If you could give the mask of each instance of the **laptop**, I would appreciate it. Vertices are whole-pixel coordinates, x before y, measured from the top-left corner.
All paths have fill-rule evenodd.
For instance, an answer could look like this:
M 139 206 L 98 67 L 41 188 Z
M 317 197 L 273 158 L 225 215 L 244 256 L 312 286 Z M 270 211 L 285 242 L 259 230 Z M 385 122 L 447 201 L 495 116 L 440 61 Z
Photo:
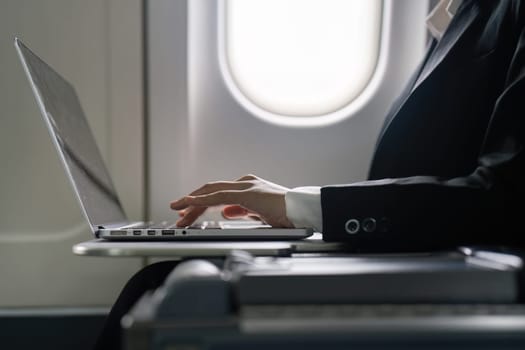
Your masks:
M 43 117 L 77 197 L 83 212 L 95 237 L 110 240 L 279 240 L 303 239 L 312 235 L 313 230 L 309 228 L 287 229 L 271 227 L 260 222 L 250 221 L 231 221 L 215 223 L 206 222 L 197 227 L 189 227 L 181 228 L 172 223 L 165 222 L 159 223 L 129 222 L 125 214 L 109 173 L 104 163 L 73 86 L 63 78 L 19 40 L 15 38 L 16 48 Z

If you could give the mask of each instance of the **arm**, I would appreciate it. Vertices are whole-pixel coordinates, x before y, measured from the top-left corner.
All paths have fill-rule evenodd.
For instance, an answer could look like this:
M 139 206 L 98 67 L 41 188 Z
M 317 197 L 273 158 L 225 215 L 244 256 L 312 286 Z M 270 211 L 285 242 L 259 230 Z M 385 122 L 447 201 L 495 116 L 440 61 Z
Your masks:
M 349 185 L 322 187 L 323 232 L 325 240 L 345 240 L 361 247 L 382 245 L 383 249 L 424 249 L 448 247 L 460 244 L 485 244 L 504 243 L 513 244 L 525 241 L 525 236 L 522 232 L 521 221 L 525 197 L 525 154 L 525 30 L 521 31 L 508 71 L 505 86 L 496 103 L 486 135 L 483 148 L 478 161 L 479 165 L 471 175 L 459 178 L 445 179 L 425 176 L 362 182 Z M 366 224 L 375 220 L 375 227 Z M 358 227 L 357 232 L 347 233 Z M 347 228 L 347 222 L 355 220 Z

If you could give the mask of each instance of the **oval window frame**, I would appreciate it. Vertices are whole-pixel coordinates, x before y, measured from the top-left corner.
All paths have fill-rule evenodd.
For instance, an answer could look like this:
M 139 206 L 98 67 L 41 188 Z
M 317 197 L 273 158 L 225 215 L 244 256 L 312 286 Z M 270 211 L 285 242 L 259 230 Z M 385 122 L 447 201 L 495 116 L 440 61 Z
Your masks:
M 306 116 L 293 116 L 274 113 L 260 106 L 249 98 L 243 91 L 233 76 L 228 57 L 227 42 L 227 0 L 219 0 L 218 4 L 217 35 L 219 69 L 223 80 L 229 92 L 238 103 L 253 116 L 265 122 L 283 127 L 304 128 L 314 128 L 332 125 L 343 121 L 355 115 L 371 101 L 378 90 L 385 75 L 386 63 L 386 54 L 388 50 L 388 44 L 386 40 L 388 33 L 392 10 L 391 0 L 380 0 L 379 29 L 378 48 L 373 67 L 367 81 L 360 93 L 339 109 L 329 113 Z

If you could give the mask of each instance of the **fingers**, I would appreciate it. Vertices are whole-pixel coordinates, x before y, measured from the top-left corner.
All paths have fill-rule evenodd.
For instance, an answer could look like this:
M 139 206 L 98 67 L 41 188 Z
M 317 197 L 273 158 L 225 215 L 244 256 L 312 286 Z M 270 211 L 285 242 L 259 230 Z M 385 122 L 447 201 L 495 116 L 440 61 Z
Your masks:
M 246 209 L 240 206 L 236 205 L 230 205 L 225 207 L 224 207 L 222 211 L 223 216 L 227 219 L 229 219 L 247 216 L 251 212 Z
M 236 181 L 227 181 L 211 182 L 204 185 L 198 189 L 194 191 L 189 194 L 191 196 L 195 196 L 213 193 L 214 192 L 232 190 L 243 190 L 248 188 L 252 186 L 252 184 L 248 182 L 238 180 Z
M 261 221 L 262 221 L 260 217 L 256 213 L 245 208 L 241 206 L 235 205 L 228 205 L 230 206 L 225 206 L 222 211 L 222 214 L 225 219 L 229 219 L 248 218 L 252 220 Z
M 257 179 L 257 177 L 253 175 L 245 175 L 234 181 L 224 181 L 210 182 L 202 186 L 198 189 L 190 193 L 188 196 L 199 196 L 209 194 L 216 192 L 227 191 L 240 191 L 248 189 L 254 185 L 251 181 Z M 180 201 L 180 199 L 171 203 L 172 204 Z M 180 214 L 184 215 L 183 213 Z
M 223 193 L 235 191 L 241 191 L 250 188 L 253 184 L 249 182 L 227 181 L 222 181 L 218 182 L 211 182 L 204 185 L 198 189 L 192 192 L 187 196 L 172 202 L 170 204 L 171 209 L 176 210 L 180 210 L 179 214 L 184 215 L 183 209 L 187 208 L 189 202 L 192 198 L 191 197 L 195 198 L 201 196 L 207 195 L 211 195 L 217 193 Z M 224 195 L 219 195 L 219 198 L 223 198 L 220 196 L 228 196 L 223 194 Z M 229 204 L 227 203 L 218 203 L 215 205 L 222 204 Z
M 187 226 L 194 222 L 199 216 L 203 214 L 207 207 L 228 204 L 242 205 L 244 199 L 247 195 L 248 190 L 254 186 L 253 180 L 259 180 L 256 176 L 250 174 L 241 177 L 234 181 L 227 181 L 211 182 L 204 185 L 189 194 L 189 195 L 170 203 L 171 209 L 178 211 L 180 218 L 177 222 L 177 226 Z M 244 216 L 254 213 L 245 209 L 240 206 L 236 206 L 236 212 L 230 212 L 232 217 Z M 243 210 L 241 213 L 239 209 Z
M 241 205 L 244 201 L 243 195 L 249 194 L 245 191 L 220 191 L 214 193 L 197 196 L 187 196 L 175 201 L 170 204 L 171 209 L 176 210 L 182 210 L 188 208 L 189 206 L 204 207 L 215 206 L 225 204 L 237 204 Z
M 191 207 L 185 210 L 185 215 L 181 217 L 176 223 L 177 226 L 181 227 L 185 227 L 190 225 L 194 222 L 205 212 L 207 208 L 205 207 Z

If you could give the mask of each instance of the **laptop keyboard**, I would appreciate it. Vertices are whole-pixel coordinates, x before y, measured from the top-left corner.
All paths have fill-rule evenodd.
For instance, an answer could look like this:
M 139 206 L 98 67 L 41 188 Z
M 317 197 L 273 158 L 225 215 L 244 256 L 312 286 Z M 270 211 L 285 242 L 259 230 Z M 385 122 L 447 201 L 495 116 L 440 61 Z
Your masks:
M 158 222 L 151 221 L 149 222 L 137 222 L 120 228 L 123 229 L 170 229 L 179 228 L 175 222 L 170 222 L 166 221 Z M 204 222 L 199 222 L 187 227 L 193 229 L 219 229 L 222 227 L 220 222 L 214 221 L 202 221 Z
M 231 221 L 207 221 L 197 222 L 185 228 L 194 229 L 242 229 L 265 228 L 271 227 L 259 221 L 251 220 L 246 221 L 242 220 L 233 220 Z M 163 222 L 137 222 L 120 228 L 123 229 L 172 229 L 179 228 L 175 222 L 161 221 Z

